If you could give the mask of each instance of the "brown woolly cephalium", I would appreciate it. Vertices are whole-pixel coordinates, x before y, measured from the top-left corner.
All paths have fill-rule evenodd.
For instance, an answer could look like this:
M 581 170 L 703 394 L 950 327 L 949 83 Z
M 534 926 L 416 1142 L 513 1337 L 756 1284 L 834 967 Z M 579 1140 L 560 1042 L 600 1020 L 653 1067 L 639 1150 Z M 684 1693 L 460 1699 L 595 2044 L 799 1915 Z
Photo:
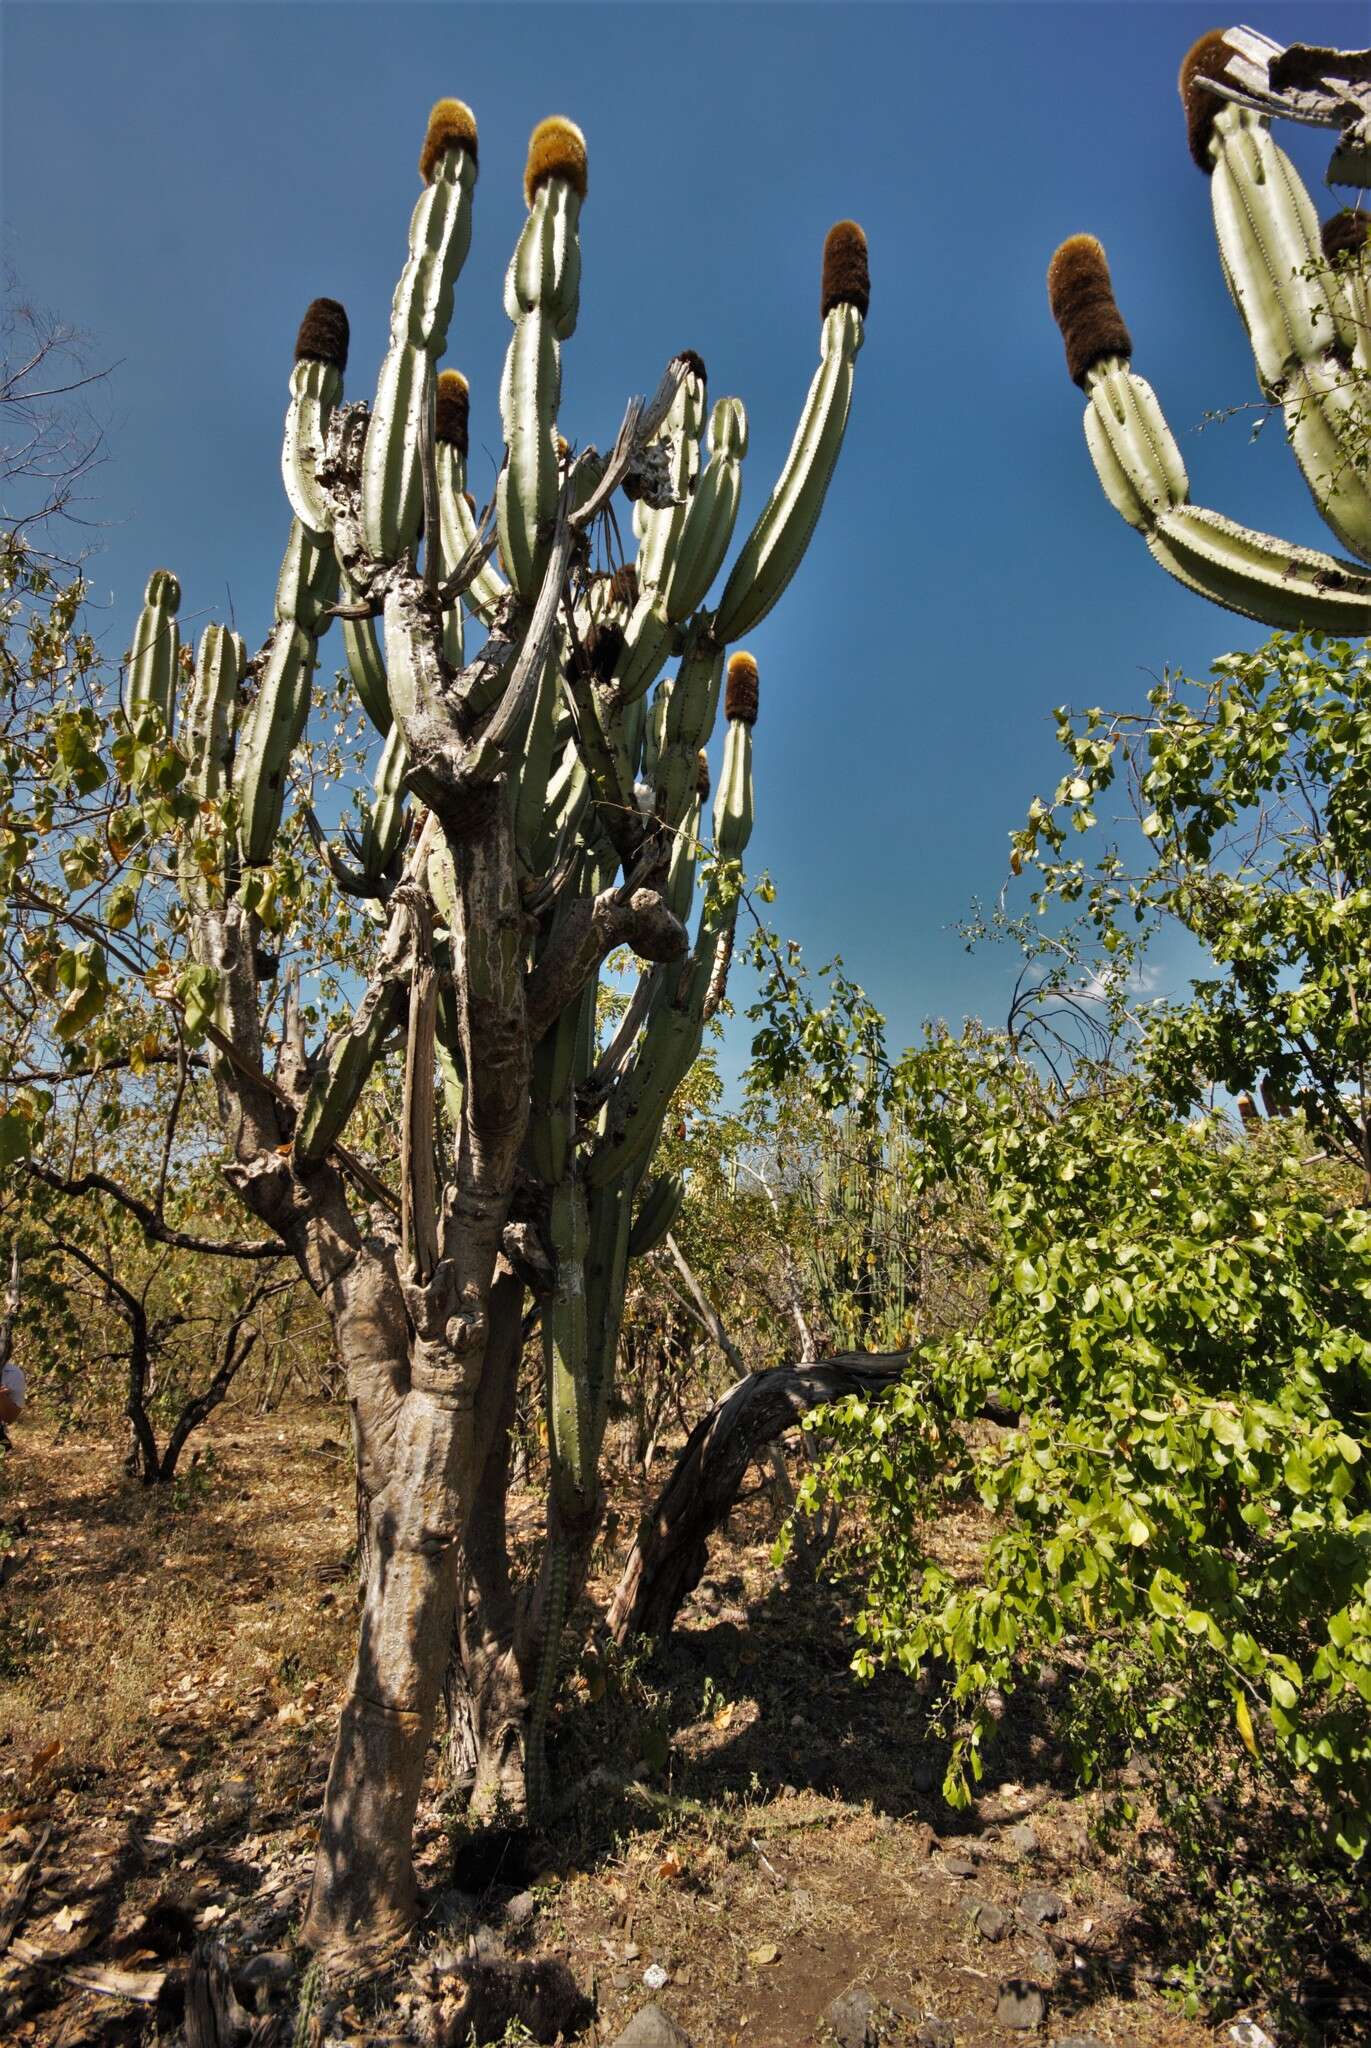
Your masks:
M 441 372 L 437 380 L 435 416 L 436 438 L 455 447 L 462 458 L 467 456 L 469 444 L 469 388 L 466 378 L 458 371 L 450 369 Z
M 1178 77 L 1178 88 L 1186 116 L 1189 149 L 1195 163 L 1207 176 L 1212 172 L 1209 145 L 1215 118 L 1226 102 L 1199 81 L 1208 78 L 1223 79 L 1231 53 L 1225 41 L 1223 30 L 1212 30 L 1196 41 L 1183 59 Z
M 821 318 L 825 317 L 834 306 L 844 304 L 854 305 L 864 318 L 868 314 L 870 291 L 868 248 L 864 231 L 856 221 L 842 220 L 832 225 L 825 238 L 821 278 Z
M 609 591 L 612 602 L 631 610 L 637 602 L 639 594 L 638 574 L 635 563 L 627 563 L 615 570 L 609 577 Z
M 612 677 L 615 665 L 623 648 L 624 636 L 621 626 L 612 623 L 601 626 L 593 624 L 587 633 L 584 645 L 595 679 L 602 684 L 607 684 Z
M 707 385 L 707 370 L 703 358 L 693 349 L 687 348 L 677 351 L 676 360 L 684 364 L 689 372 L 703 385 Z
M 729 658 L 725 694 L 725 716 L 730 721 L 740 721 L 752 726 L 756 722 L 759 708 L 759 680 L 757 664 L 749 653 L 739 650 Z
M 1364 249 L 1371 226 L 1371 214 L 1360 208 L 1346 208 L 1321 224 L 1320 236 L 1324 257 L 1332 262 L 1341 257 L 1357 258 Z
M 478 138 L 475 118 L 470 108 L 463 102 L 453 97 L 437 101 L 431 112 L 419 163 L 420 176 L 425 184 L 430 183 L 439 162 L 447 150 L 454 148 L 465 150 L 474 164 L 478 163 Z
M 543 120 L 534 130 L 530 139 L 525 172 L 525 202 L 531 207 L 538 191 L 549 179 L 560 178 L 572 186 L 583 200 L 586 196 L 588 167 L 584 136 L 577 125 L 559 115 Z
M 350 334 L 348 317 L 342 304 L 330 298 L 316 298 L 308 307 L 299 327 L 294 354 L 294 361 L 315 360 L 332 364 L 341 372 L 346 369 Z
M 1132 357 L 1132 341 L 1115 302 L 1107 259 L 1097 238 L 1083 233 L 1069 238 L 1055 251 L 1047 275 L 1050 306 L 1063 338 L 1069 372 L 1074 382 L 1083 387 L 1086 374 L 1101 361 L 1111 356 Z
M 711 791 L 711 779 L 708 758 L 705 750 L 701 749 L 697 757 L 697 771 L 696 792 L 701 805 L 707 801 Z

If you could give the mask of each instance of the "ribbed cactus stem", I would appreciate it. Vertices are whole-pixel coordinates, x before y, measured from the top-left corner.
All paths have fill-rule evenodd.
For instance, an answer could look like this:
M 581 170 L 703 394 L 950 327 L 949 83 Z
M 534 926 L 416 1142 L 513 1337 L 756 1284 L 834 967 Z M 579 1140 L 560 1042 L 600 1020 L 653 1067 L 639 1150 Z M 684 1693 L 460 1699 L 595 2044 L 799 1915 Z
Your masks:
M 529 1714 L 525 1759 L 525 1789 L 529 1818 L 536 1819 L 543 1815 L 547 1802 L 546 1728 L 557 1684 L 566 1612 L 569 1572 L 569 1557 L 566 1542 L 556 1542 L 548 1555 L 542 1638 Z
M 835 298 L 824 313 L 821 332 L 821 362 L 809 392 L 787 460 L 771 496 L 728 578 L 716 617 L 715 632 L 724 643 L 752 630 L 777 602 L 796 571 L 817 522 L 842 443 L 850 407 L 855 359 L 863 342 L 865 292 L 851 284 L 851 247 L 845 263 L 853 296 Z M 824 296 L 840 280 L 825 251 Z
M 349 344 L 349 324 L 344 307 L 333 299 L 317 299 L 308 307 L 298 332 L 283 441 L 282 472 L 286 493 L 295 517 L 314 533 L 324 534 L 332 523 L 327 497 L 317 480 L 316 471 L 324 453 L 329 417 L 341 398 Z
M 361 505 L 363 532 L 369 553 L 384 562 L 392 562 L 418 535 L 423 509 L 422 450 L 435 397 L 436 365 L 445 347 L 455 284 L 470 245 L 472 196 L 477 174 L 476 127 L 469 110 L 458 101 L 440 101 L 432 113 L 420 167 L 426 183 L 411 219 L 408 258 L 393 299 L 388 349 L 380 373 L 363 452 Z
M 301 738 L 308 713 L 319 638 L 328 623 L 324 615 L 338 595 L 339 573 L 331 542 L 317 536 L 295 520 L 277 585 L 275 624 L 265 652 L 258 693 L 244 721 L 233 773 L 233 788 L 239 804 L 239 839 L 243 863 L 253 866 L 268 861 L 281 819 L 290 757 Z
M 514 327 L 501 382 L 500 404 L 507 455 L 497 483 L 496 500 L 501 553 L 513 589 L 530 601 L 539 588 L 549 546 L 547 529 L 555 511 L 559 482 L 556 418 L 560 397 L 560 343 L 574 332 L 579 304 L 580 260 L 577 224 L 586 187 L 584 142 L 574 125 L 558 119 L 541 124 L 531 139 L 525 176 L 529 211 L 506 276 L 505 310 Z
M 156 712 L 168 732 L 172 730 L 179 665 L 180 641 L 176 618 L 182 596 L 179 581 L 170 571 L 158 569 L 151 575 L 127 660 L 123 699 L 126 716 L 132 721 L 148 711 Z

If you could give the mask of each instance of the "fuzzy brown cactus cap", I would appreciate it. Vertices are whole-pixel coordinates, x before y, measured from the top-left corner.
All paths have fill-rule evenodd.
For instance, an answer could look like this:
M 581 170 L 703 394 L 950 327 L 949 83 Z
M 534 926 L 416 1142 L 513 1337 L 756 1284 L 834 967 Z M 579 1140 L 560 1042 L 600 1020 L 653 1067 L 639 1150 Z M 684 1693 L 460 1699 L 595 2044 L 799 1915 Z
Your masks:
M 456 369 L 441 371 L 436 382 L 435 429 L 437 440 L 453 446 L 464 460 L 469 448 L 469 389 L 467 379 Z
M 675 360 L 685 365 L 688 372 L 698 380 L 702 386 L 707 384 L 707 369 L 703 359 L 694 349 L 687 348 L 677 351 Z
M 696 796 L 701 804 L 707 802 L 711 789 L 711 779 L 708 759 L 705 749 L 700 749 L 697 756 Z
M 1209 147 L 1214 121 L 1226 102 L 1200 82 L 1206 78 L 1223 79 L 1232 52 L 1226 42 L 1224 30 L 1216 29 L 1199 38 L 1188 51 L 1180 67 L 1178 89 L 1185 113 L 1190 153 L 1197 166 L 1207 175 L 1212 174 Z
M 346 369 L 350 335 L 348 316 L 342 304 L 330 298 L 317 298 L 310 303 L 298 329 L 294 353 L 294 361 L 313 360 L 332 364 L 341 372 Z
M 1360 208 L 1345 208 L 1321 224 L 1320 237 L 1324 256 L 1331 263 L 1340 257 L 1357 258 L 1365 247 L 1371 226 L 1371 214 Z
M 739 650 L 729 658 L 725 693 L 725 716 L 730 722 L 739 721 L 751 726 L 756 723 L 759 707 L 759 679 L 756 661 L 748 652 Z
M 449 149 L 463 149 L 477 165 L 479 161 L 477 124 L 471 108 L 456 98 L 444 98 L 436 102 L 431 112 L 419 162 L 420 177 L 426 185 L 431 183 L 439 161 Z
M 553 116 L 539 123 L 531 135 L 525 169 L 525 202 L 531 207 L 538 191 L 550 179 L 559 178 L 571 185 L 584 201 L 588 182 L 588 161 L 584 135 L 576 124 L 561 116 Z
M 1070 237 L 1058 247 L 1049 265 L 1047 280 L 1051 310 L 1062 334 L 1069 373 L 1076 384 L 1083 387 L 1088 371 L 1110 356 L 1132 357 L 1132 341 L 1115 302 L 1107 259 L 1103 247 L 1095 237 L 1082 234 Z
M 865 319 L 869 310 L 870 290 L 868 247 L 865 232 L 854 220 L 843 220 L 834 224 L 827 233 L 824 246 L 821 283 L 821 320 L 837 305 L 852 304 Z

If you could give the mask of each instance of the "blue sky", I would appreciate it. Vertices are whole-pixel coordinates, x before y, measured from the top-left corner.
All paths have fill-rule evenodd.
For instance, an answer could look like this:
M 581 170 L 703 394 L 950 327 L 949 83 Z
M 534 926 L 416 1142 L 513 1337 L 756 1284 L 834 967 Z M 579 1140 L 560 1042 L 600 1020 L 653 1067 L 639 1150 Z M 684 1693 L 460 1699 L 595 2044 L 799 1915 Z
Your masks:
M 1264 635 L 1173 585 L 1099 494 L 1042 281 L 1056 242 L 1085 228 L 1105 242 L 1137 357 L 1182 443 L 1196 501 L 1301 542 L 1328 540 L 1277 431 L 1251 446 L 1243 419 L 1198 431 L 1205 412 L 1256 398 L 1250 353 L 1218 272 L 1206 183 L 1189 161 L 1174 83 L 1180 56 L 1216 15 L 1192 4 L 664 5 L 35 4 L 9 0 L 2 13 L 4 251 L 26 295 L 86 329 L 95 359 L 111 363 L 109 458 L 94 482 L 103 543 L 91 571 L 107 652 L 122 653 L 150 567 L 178 571 L 187 623 L 233 611 L 250 645 L 261 641 L 289 516 L 279 482 L 279 439 L 295 326 L 310 297 L 342 298 L 353 321 L 349 392 L 365 396 L 382 354 L 429 104 L 449 92 L 470 101 L 482 132 L 474 232 L 447 355 L 473 384 L 473 486 L 484 496 L 497 466 L 502 274 L 522 217 L 521 170 L 529 129 L 552 111 L 582 123 L 590 153 L 581 321 L 564 354 L 564 430 L 605 445 L 631 391 L 650 389 L 675 349 L 692 345 L 708 362 L 712 395 L 741 394 L 751 421 L 743 521 L 765 502 L 816 359 L 819 250 L 831 220 L 855 215 L 870 236 L 874 293 L 847 444 L 815 541 L 792 590 L 751 641 L 764 681 L 752 858 L 780 883 L 777 918 L 816 961 L 839 949 L 906 1040 L 925 1016 L 1001 1018 L 1014 969 L 1004 953 L 965 954 L 954 924 L 1005 880 L 1008 832 L 1060 772 L 1050 713 L 1056 703 L 1136 705 L 1165 664 L 1201 671 L 1213 656 Z M 1364 5 L 1264 6 L 1255 22 L 1276 39 L 1362 44 L 1371 25 Z M 1320 198 L 1329 145 L 1317 131 L 1282 134 Z

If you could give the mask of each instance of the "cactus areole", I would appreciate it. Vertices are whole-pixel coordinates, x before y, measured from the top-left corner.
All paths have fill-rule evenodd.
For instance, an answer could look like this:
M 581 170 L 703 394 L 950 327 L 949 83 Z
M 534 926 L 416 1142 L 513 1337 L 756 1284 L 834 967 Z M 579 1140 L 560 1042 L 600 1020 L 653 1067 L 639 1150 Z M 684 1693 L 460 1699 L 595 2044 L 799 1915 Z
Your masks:
M 1272 119 L 1282 117 L 1339 130 L 1328 182 L 1363 187 L 1371 180 L 1371 53 L 1281 46 L 1248 28 L 1210 31 L 1187 52 L 1178 76 L 1189 152 L 1208 183 L 1223 272 L 1250 339 L 1261 396 L 1282 413 L 1288 440 L 1323 520 L 1354 560 L 1286 542 L 1192 504 L 1181 454 L 1151 387 L 1131 370 L 1132 341 L 1117 308 L 1105 252 L 1091 235 L 1074 235 L 1057 250 L 1047 274 L 1050 304 L 1063 336 L 1070 375 L 1086 394 L 1085 437 L 1105 494 L 1171 576 L 1213 602 L 1280 629 L 1328 631 L 1355 637 L 1371 633 L 1371 286 L 1364 212 L 1349 207 L 1322 224 L 1293 164 L 1271 137 Z
M 349 331 L 343 306 L 321 297 L 305 312 L 290 378 L 281 470 L 291 521 L 268 637 L 251 661 L 236 634 L 210 626 L 187 684 L 178 634 L 179 584 L 168 570 L 153 574 L 127 663 L 129 715 L 174 722 L 204 809 L 219 807 L 230 853 L 211 873 L 191 857 L 180 866 L 193 970 L 213 993 L 209 1045 L 237 1196 L 286 1243 L 330 1317 L 354 1413 L 364 1580 L 358 1651 L 332 1761 L 304 1937 L 322 1947 L 388 1939 L 414 1921 L 411 1829 L 441 1692 L 446 1696 L 451 1767 L 476 1812 L 551 1813 L 545 1726 L 601 1510 L 599 1467 L 629 1261 L 660 1243 L 681 1203 L 680 1183 L 649 1172 L 665 1113 L 723 993 L 737 907 L 736 872 L 751 833 L 758 664 L 731 646 L 780 599 L 812 537 L 843 438 L 870 290 L 865 237 L 847 220 L 830 235 L 822 267 L 820 360 L 780 475 L 728 571 L 748 430 L 738 398 L 708 402 L 704 359 L 683 349 L 650 401 L 634 399 L 602 449 L 571 449 L 557 430 L 564 350 L 577 326 L 588 155 L 579 127 L 559 116 L 534 130 L 525 177 L 526 216 L 505 279 L 509 345 L 497 400 L 506 453 L 485 515 L 467 490 L 470 394 L 448 351 L 478 172 L 476 118 L 455 98 L 434 107 L 384 356 L 371 403 L 343 402 Z M 364 900 L 379 932 L 372 973 L 351 1017 L 321 1043 L 307 1044 L 298 989 L 288 984 L 282 1022 L 269 1023 L 256 973 L 262 924 L 288 819 L 291 760 L 307 731 L 321 643 L 336 619 L 346 671 L 377 734 L 374 800 L 344 852 L 302 813 L 335 881 Z M 504 1545 L 510 1433 L 526 1320 L 538 1309 L 550 1466 L 541 1567 L 518 1587 Z M 404 1101 L 389 1183 L 346 1149 L 349 1121 L 384 1060 Z M 610 1043 L 597 1042 L 597 979 L 614 948 L 638 955 L 639 989 Z M 696 904 L 696 860 L 712 840 L 721 867 Z M 704 753 L 723 714 L 714 799 Z M 619 539 L 632 525 L 637 561 L 624 565 Z

